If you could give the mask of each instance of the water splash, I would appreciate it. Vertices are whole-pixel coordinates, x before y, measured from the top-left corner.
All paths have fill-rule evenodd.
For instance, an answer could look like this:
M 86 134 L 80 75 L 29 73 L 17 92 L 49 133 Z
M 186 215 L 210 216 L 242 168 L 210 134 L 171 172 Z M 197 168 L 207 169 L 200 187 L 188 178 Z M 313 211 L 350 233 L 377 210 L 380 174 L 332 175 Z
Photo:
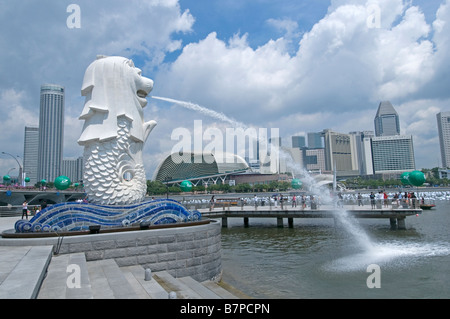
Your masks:
M 369 252 L 373 251 L 375 246 L 372 240 L 364 230 L 359 224 L 355 217 L 351 216 L 346 210 L 342 209 L 336 209 L 334 215 L 338 223 L 344 227 L 353 237 L 356 241 L 356 242 L 364 251 Z
M 446 256 L 450 254 L 450 248 L 447 243 L 415 243 L 407 242 L 394 241 L 382 243 L 373 244 L 372 248 L 362 252 L 336 259 L 324 265 L 323 269 L 327 271 L 336 272 L 348 272 L 365 270 L 368 265 L 372 264 L 376 264 L 383 267 L 383 269 L 390 268 L 394 268 L 401 269 L 411 267 L 412 263 L 420 261 L 422 257 L 429 257 Z

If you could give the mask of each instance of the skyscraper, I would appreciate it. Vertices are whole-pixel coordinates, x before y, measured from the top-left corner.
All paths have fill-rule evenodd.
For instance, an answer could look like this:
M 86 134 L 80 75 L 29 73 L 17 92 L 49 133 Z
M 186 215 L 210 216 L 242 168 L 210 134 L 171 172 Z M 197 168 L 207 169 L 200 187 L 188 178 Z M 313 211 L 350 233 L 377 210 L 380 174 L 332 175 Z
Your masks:
M 65 88 L 58 85 L 46 84 L 41 86 L 40 101 L 39 136 L 38 165 L 38 173 L 37 175 L 38 181 L 44 179 L 50 182 L 54 182 L 55 178 L 61 175 L 61 170 L 63 151 L 64 121 L 64 112 Z
M 442 163 L 442 168 L 446 168 L 450 167 L 450 112 L 441 112 L 437 114 L 437 120 L 439 136 L 441 153 Z
M 24 144 L 23 167 L 24 173 L 26 177 L 30 178 L 30 184 L 33 185 L 37 183 L 38 157 L 39 127 L 25 127 Z
M 399 117 L 397 113 L 392 105 L 389 101 L 384 101 L 380 103 L 376 116 L 374 120 L 375 128 L 375 134 L 378 138 L 378 136 L 389 136 L 400 135 L 400 130 Z

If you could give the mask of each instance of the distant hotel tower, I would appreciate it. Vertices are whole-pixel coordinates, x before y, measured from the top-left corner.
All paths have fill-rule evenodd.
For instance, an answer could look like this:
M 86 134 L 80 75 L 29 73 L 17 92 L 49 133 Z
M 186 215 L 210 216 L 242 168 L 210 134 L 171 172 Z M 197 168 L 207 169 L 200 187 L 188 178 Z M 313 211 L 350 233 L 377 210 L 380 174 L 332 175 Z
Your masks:
M 374 122 L 375 124 L 375 134 L 377 137 L 384 136 L 389 136 L 400 135 L 400 130 L 399 117 L 397 113 L 392 105 L 389 101 L 384 101 L 380 103 Z
M 48 182 L 53 182 L 55 178 L 61 175 L 61 170 L 63 151 L 64 121 L 64 110 L 65 90 L 63 86 L 49 84 L 41 85 L 40 102 L 39 135 L 38 164 L 37 181 L 44 179 Z
M 437 114 L 437 120 L 439 136 L 441 153 L 442 163 L 443 168 L 450 168 L 450 112 L 441 112 Z

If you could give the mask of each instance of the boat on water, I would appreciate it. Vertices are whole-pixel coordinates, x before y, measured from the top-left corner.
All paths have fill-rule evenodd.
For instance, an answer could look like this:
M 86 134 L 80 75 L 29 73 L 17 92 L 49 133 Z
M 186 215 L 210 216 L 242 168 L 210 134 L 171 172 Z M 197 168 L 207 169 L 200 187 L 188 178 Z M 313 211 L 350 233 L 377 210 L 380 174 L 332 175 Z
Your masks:
M 435 207 L 437 205 L 433 204 L 422 204 L 421 203 L 420 208 L 424 210 L 429 210 Z
M 434 200 L 430 199 L 426 199 L 426 200 L 422 198 L 419 205 L 422 210 L 430 210 L 436 206 L 434 202 Z

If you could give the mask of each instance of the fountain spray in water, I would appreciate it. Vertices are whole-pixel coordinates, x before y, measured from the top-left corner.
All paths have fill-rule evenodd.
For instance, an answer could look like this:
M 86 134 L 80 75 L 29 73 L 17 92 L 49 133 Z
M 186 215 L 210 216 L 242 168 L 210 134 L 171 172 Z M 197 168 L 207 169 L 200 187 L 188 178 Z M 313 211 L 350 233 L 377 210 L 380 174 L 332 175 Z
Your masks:
M 373 245 L 371 240 L 369 237 L 359 225 L 358 222 L 343 209 L 336 207 L 335 201 L 327 189 L 319 186 L 315 180 L 305 169 L 299 167 L 294 161 L 290 153 L 277 146 L 275 146 L 279 155 L 285 162 L 293 174 L 295 173 L 301 176 L 301 178 L 305 184 L 309 186 L 309 191 L 317 200 L 319 197 L 322 204 L 335 206 L 335 217 L 355 239 L 362 248 L 367 251 L 373 249 Z M 153 96 L 152 98 L 176 104 L 188 109 L 195 111 L 210 117 L 230 124 L 235 128 L 239 128 L 246 129 L 248 126 L 229 117 L 224 114 L 207 108 L 194 103 L 176 100 L 175 99 Z

